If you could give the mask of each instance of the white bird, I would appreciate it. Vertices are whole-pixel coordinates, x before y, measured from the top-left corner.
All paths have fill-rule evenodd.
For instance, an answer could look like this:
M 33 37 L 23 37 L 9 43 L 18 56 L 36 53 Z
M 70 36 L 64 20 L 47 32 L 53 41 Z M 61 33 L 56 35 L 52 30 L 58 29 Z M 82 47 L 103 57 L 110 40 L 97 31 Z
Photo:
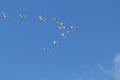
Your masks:
M 19 15 L 21 19 L 25 19 L 27 17 L 22 14 L 21 14 Z
M 62 33 L 61 32 L 61 36 L 64 38 L 66 38 L 66 34 Z
M 57 46 L 59 43 L 59 41 L 53 41 L 53 44 Z
M 53 20 L 57 23 L 59 23 L 59 19 L 54 17 Z
M 58 26 L 58 28 L 59 30 L 64 29 L 60 26 Z
M 60 23 L 60 26 L 64 27 L 65 25 L 65 23 Z
M 71 30 L 75 30 L 76 28 L 76 26 L 71 26 L 70 28 Z
M 3 11 L 2 16 L 6 19 L 10 17 L 5 13 Z
M 44 22 L 45 20 L 46 19 L 42 16 L 38 16 L 40 21 Z
M 48 48 L 43 48 L 43 51 L 48 51 L 50 49 Z
M 68 30 L 67 33 L 67 34 L 71 35 L 72 33 L 73 32 Z
M 60 25 L 58 27 L 59 30 L 64 29 L 65 29 L 65 24 L 64 23 L 60 23 Z

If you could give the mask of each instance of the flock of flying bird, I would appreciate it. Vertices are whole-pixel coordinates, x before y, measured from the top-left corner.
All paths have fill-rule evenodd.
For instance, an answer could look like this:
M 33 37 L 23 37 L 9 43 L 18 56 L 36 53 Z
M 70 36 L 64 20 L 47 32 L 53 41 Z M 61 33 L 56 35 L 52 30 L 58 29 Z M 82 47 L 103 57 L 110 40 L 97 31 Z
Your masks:
M 58 28 L 59 30 L 63 30 L 66 29 L 66 24 L 62 22 L 61 23 L 59 19 L 54 17 L 53 20 L 54 22 L 58 24 Z M 65 32 L 67 33 L 61 33 L 61 37 L 66 38 L 67 35 L 71 35 L 72 33 L 76 28 L 77 27 L 73 25 L 69 27 L 71 28 Z M 47 21 L 45 20 L 47 19 L 42 16 L 38 16 L 39 20 L 42 22 Z M 9 17 L 4 11 L 2 14 L 3 18 L 8 19 Z M 25 15 L 21 14 L 19 14 L 19 16 L 21 19 L 25 19 L 27 17 Z M 59 41 L 53 41 L 53 44 L 57 46 L 59 43 Z M 43 48 L 43 51 L 48 51 L 49 49 L 50 48 L 47 47 Z

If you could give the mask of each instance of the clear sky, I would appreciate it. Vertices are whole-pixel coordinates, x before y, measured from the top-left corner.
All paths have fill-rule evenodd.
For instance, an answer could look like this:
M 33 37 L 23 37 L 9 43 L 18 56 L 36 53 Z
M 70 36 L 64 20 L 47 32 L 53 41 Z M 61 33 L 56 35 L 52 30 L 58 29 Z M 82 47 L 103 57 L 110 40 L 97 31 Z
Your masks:
M 120 50 L 120 0 L 11 0 L 13 1 L 7 0 L 0 0 L 0 58 L 0 80 L 120 80 L 120 54 L 119 56 Z M 62 21 L 66 23 L 66 27 L 68 28 L 72 25 L 76 25 L 77 29 L 73 33 L 72 35 L 64 39 L 59 36 L 59 31 L 56 24 L 52 20 L 53 17 L 58 17 Z M 43 23 L 39 22 L 38 15 L 42 15 L 48 19 Z M 52 44 L 53 39 L 61 41 L 57 47 Z M 4 19 L 1 12 L 6 12 L 10 16 L 8 19 Z M 23 20 L 18 17 L 20 13 L 26 14 L 26 19 Z M 49 51 L 45 52 L 41 49 L 44 47 L 50 47 Z

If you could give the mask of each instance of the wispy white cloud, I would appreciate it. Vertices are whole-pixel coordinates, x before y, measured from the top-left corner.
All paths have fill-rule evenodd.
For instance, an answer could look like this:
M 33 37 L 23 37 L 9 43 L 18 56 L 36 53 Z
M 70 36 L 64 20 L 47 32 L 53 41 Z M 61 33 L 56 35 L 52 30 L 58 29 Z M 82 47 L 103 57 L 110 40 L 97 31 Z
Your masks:
M 109 72 L 100 64 L 98 64 L 98 67 L 102 72 L 107 73 Z
M 97 64 L 97 68 L 99 69 L 98 72 L 99 73 L 95 75 L 99 75 L 97 76 L 103 80 L 120 80 L 120 54 L 117 54 L 113 59 L 112 61 L 114 61 L 109 63 L 113 63 L 112 64 L 113 67 L 109 68 L 111 67 L 108 68 L 103 66 L 105 65 L 99 64 Z M 88 80 L 86 78 L 82 79 L 84 78 L 80 78 L 80 80 Z M 94 80 L 96 80 L 95 78 Z M 99 78 L 98 80 L 100 80 Z M 100 70 L 100 73 L 99 71 Z
M 110 69 L 106 69 L 102 66 L 104 65 L 98 64 L 98 68 L 105 74 L 104 77 L 106 74 L 107 78 L 111 78 L 110 79 L 112 78 L 114 80 L 120 80 L 120 54 L 118 54 L 114 57 L 113 62 L 113 67 Z
M 102 80 L 111 80 L 113 76 L 113 69 L 109 69 L 111 70 L 104 68 L 105 67 L 101 64 L 99 64 L 97 65 L 101 73 L 102 74 L 98 76 L 100 76 L 101 79 L 102 77 Z
M 120 54 L 117 54 L 114 60 L 114 79 L 116 80 L 120 80 Z
M 120 80 L 120 54 L 117 54 L 113 60 L 113 68 L 112 68 L 109 70 L 104 69 L 102 65 L 100 66 L 99 66 L 103 72 L 109 75 L 110 78 L 110 75 L 112 79 L 116 80 Z

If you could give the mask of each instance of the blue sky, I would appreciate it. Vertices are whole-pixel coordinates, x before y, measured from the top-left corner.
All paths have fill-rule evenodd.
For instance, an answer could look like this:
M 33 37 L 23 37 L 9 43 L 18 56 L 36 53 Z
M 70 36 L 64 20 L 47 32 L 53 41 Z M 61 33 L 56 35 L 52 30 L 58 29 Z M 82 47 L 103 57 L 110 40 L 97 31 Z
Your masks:
M 0 13 L 1 13 L 0 20 L 0 80 L 120 80 L 119 73 L 120 75 L 120 53 L 120 14 L 120 1 L 118 0 L 61 0 L 22 0 L 18 1 L 12 0 L 13 1 L 5 0 L 0 0 Z M 57 17 L 62 21 L 66 23 L 66 27 L 68 28 L 72 25 L 76 25 L 77 27 L 73 34 L 65 39 L 62 39 L 59 35 L 59 31 L 56 24 L 52 20 L 53 17 Z M 38 15 L 42 15 L 47 18 L 46 22 L 42 23 L 38 20 Z M 52 44 L 52 40 L 59 40 L 60 44 L 57 47 Z M 10 17 L 9 19 L 3 19 L 2 12 L 6 12 Z M 26 19 L 22 21 L 19 17 L 20 12 L 26 15 Z M 51 49 L 46 52 L 41 51 L 43 47 L 48 47 Z

